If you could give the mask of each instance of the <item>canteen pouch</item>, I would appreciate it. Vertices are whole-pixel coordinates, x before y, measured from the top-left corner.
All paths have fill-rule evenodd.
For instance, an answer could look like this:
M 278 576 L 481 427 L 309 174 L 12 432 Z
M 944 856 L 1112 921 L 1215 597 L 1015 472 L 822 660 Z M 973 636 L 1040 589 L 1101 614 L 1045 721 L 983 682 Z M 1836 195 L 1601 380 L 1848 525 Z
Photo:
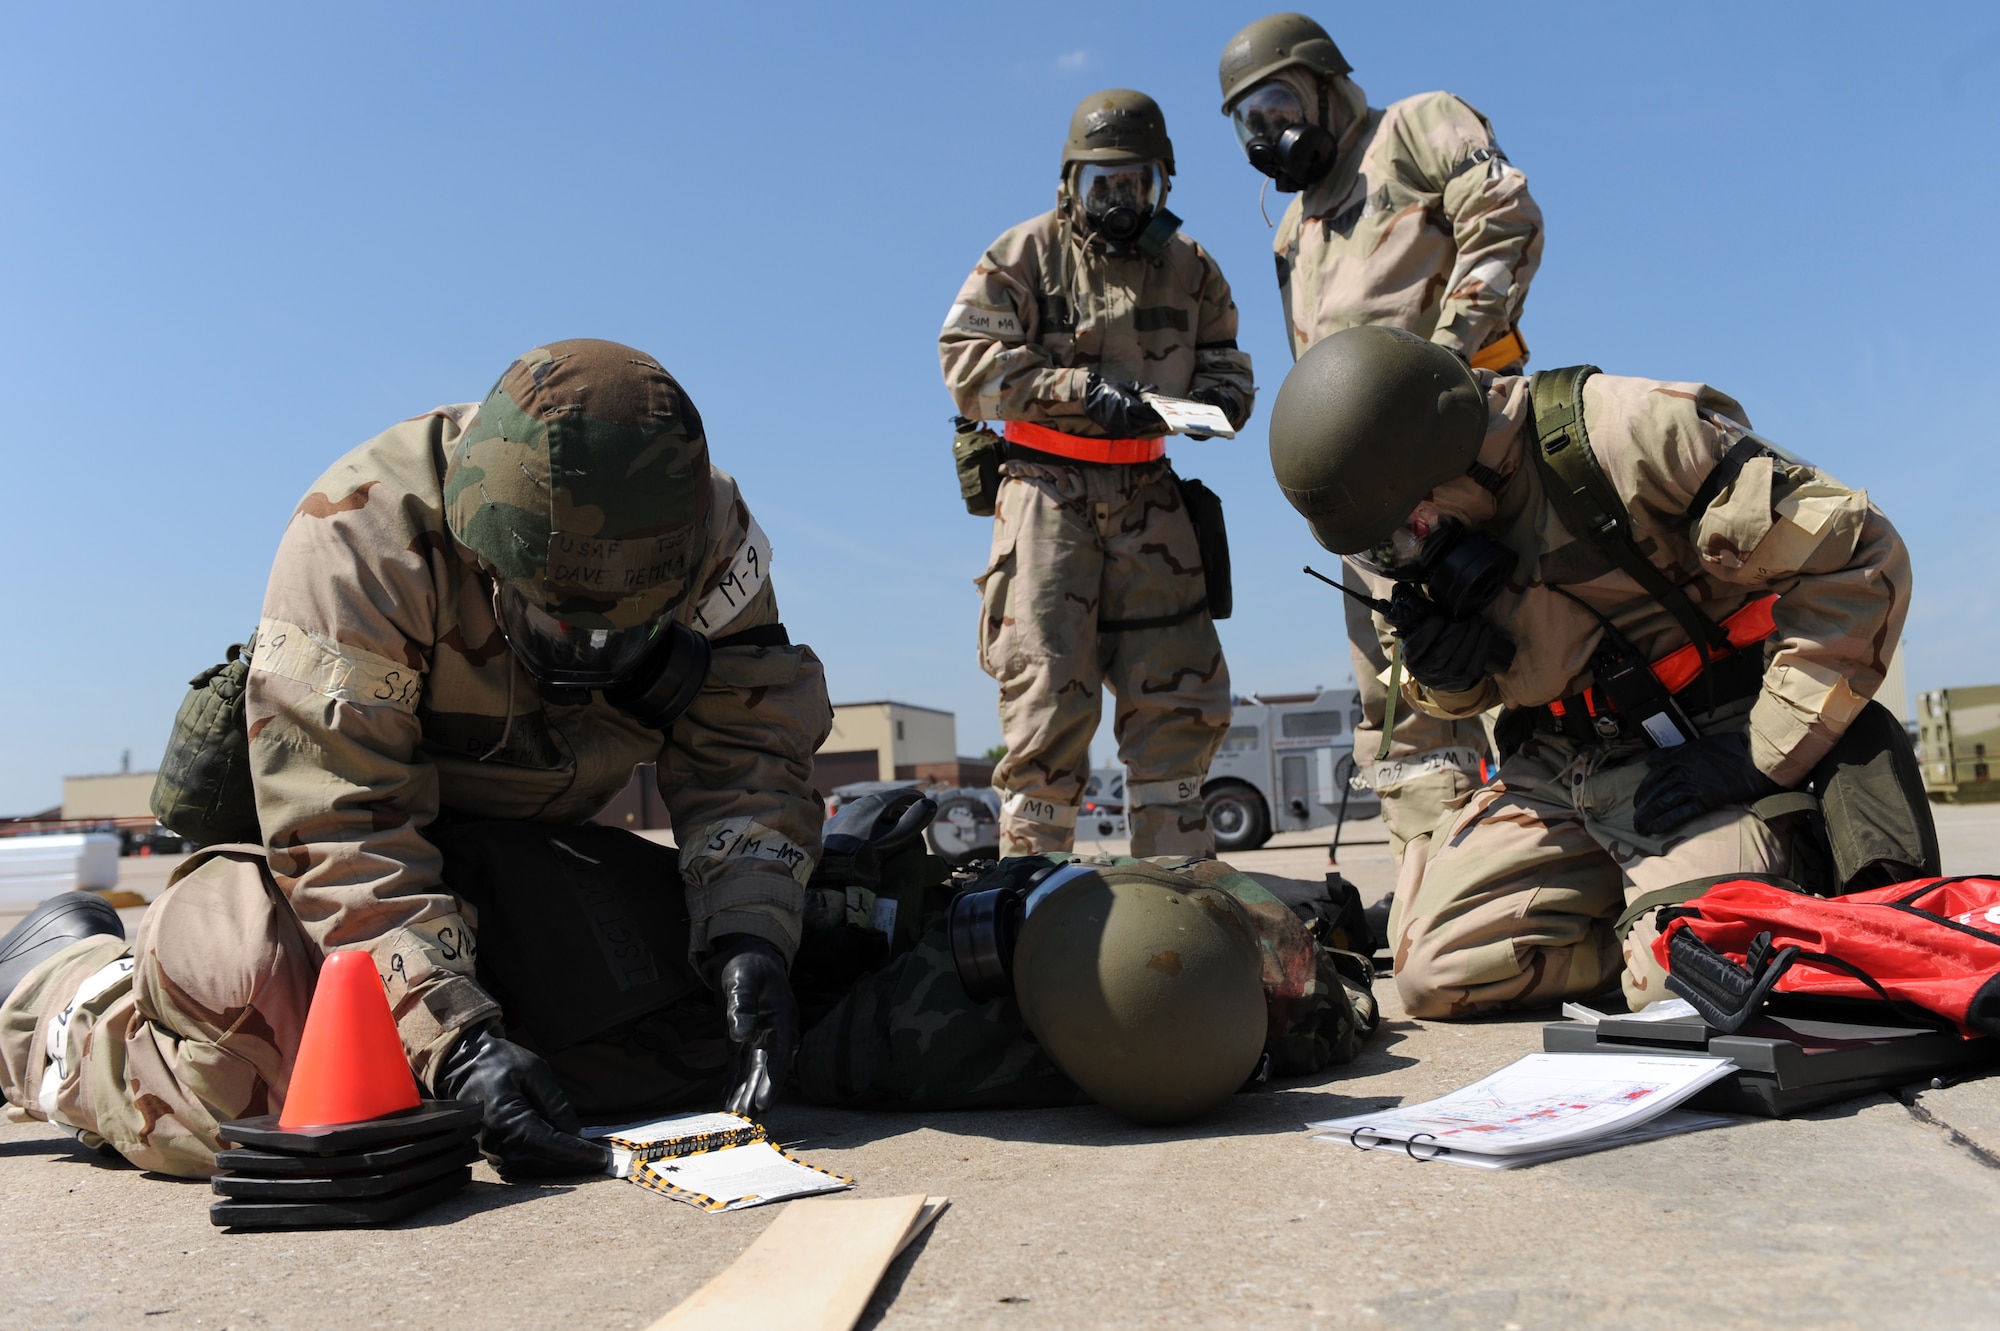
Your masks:
M 245 694 L 252 650 L 240 643 L 229 645 L 224 662 L 205 670 L 190 681 L 190 690 L 177 712 L 149 804 L 163 826 L 203 847 L 221 843 L 262 843 L 248 758 Z
M 1000 478 L 1002 440 L 982 424 L 963 417 L 954 417 L 953 451 L 962 497 L 968 512 L 974 516 L 990 516 L 994 514 Z
M 1229 619 L 1233 609 L 1233 594 L 1229 547 L 1221 499 L 1197 479 L 1176 476 L 1175 479 L 1183 505 L 1187 511 L 1195 533 L 1204 576 L 1207 606 L 1212 620 Z

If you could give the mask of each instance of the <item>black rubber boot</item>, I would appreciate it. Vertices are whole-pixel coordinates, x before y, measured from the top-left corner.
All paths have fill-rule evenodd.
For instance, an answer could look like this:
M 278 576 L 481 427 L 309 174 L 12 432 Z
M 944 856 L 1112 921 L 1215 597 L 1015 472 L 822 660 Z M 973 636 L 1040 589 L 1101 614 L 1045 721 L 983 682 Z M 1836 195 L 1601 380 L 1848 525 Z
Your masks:
M 101 897 L 88 892 L 67 892 L 43 902 L 0 940 L 0 1003 L 5 1001 L 34 968 L 73 943 L 95 936 L 108 935 L 124 939 L 124 927 L 115 909 Z

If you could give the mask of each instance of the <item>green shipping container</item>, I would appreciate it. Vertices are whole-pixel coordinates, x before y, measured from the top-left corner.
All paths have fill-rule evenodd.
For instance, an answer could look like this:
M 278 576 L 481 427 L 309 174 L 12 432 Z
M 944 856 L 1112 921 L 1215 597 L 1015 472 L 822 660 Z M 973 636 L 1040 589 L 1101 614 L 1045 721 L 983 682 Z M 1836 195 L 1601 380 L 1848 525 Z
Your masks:
M 1965 803 L 2000 801 L 2000 684 L 1933 690 L 1919 696 L 1919 742 L 1925 791 L 1934 802 Z

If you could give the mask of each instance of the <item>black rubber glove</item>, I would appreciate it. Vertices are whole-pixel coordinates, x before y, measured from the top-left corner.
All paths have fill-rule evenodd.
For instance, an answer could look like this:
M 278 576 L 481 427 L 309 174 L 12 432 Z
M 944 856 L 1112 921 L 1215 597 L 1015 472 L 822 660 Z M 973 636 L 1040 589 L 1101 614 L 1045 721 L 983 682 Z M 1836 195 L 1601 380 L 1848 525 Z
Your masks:
M 1461 693 L 1473 690 L 1485 677 L 1506 669 L 1512 662 L 1516 648 L 1511 639 L 1481 616 L 1454 620 L 1409 582 L 1396 583 L 1384 616 L 1402 643 L 1405 670 L 1422 685 L 1439 692 Z
M 1136 383 L 1108 381 L 1092 371 L 1086 381 L 1085 414 L 1114 438 L 1158 437 L 1166 432 L 1165 422 L 1153 408 L 1144 402 L 1141 393 L 1151 388 Z
M 1237 422 L 1240 403 L 1236 394 L 1226 387 L 1212 386 L 1195 391 L 1189 395 L 1189 400 L 1212 406 L 1220 410 L 1233 425 Z M 1190 430 L 1185 432 L 1185 437 L 1192 440 L 1206 440 L 1215 437 L 1209 433 Z
M 1784 789 L 1755 767 L 1751 760 L 1748 735 L 1740 732 L 1707 736 L 1654 754 L 1634 798 L 1634 828 L 1644 836 L 1664 834 L 1711 810 L 1733 804 L 1749 804 Z
M 731 1082 L 724 1107 L 728 1112 L 751 1116 L 768 1109 L 783 1088 L 799 1035 L 799 1011 L 788 980 L 788 967 L 780 950 L 770 942 L 752 935 L 730 934 L 717 938 L 703 970 L 722 1001 L 726 1034 L 732 1057 Z
M 581 1123 L 543 1058 L 501 1037 L 489 1026 L 466 1032 L 441 1058 L 431 1077 L 433 1092 L 440 1098 L 479 1102 L 484 1120 L 479 1147 L 505 1175 L 558 1176 L 604 1173 L 613 1161 L 608 1147 L 579 1137 Z

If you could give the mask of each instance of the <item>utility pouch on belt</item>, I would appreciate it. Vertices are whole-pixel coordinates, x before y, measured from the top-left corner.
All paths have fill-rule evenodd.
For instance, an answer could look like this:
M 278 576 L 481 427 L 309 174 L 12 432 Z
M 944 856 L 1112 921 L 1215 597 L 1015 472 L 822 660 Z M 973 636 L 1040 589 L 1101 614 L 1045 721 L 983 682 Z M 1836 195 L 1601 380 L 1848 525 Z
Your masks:
M 1693 725 L 1643 658 L 1619 645 L 1608 642 L 1596 653 L 1593 665 L 1596 687 L 1608 697 L 1617 715 L 1637 726 L 1657 748 L 1673 748 L 1700 736 Z
M 231 842 L 261 843 L 249 763 L 245 697 L 251 652 L 241 643 L 229 646 L 224 663 L 209 668 L 190 681 L 190 690 L 178 710 L 150 799 L 151 810 L 164 826 L 202 846 Z
M 477 979 L 501 1005 L 510 1026 L 523 1026 L 538 1052 L 555 1053 L 666 1007 L 701 984 L 688 956 L 690 927 L 677 852 L 621 829 L 591 824 L 560 826 L 522 822 L 475 822 L 431 828 L 429 836 L 443 854 L 442 879 L 449 891 L 476 910 Z
M 994 514 L 1000 478 L 999 468 L 1002 457 L 1002 440 L 981 423 L 959 416 L 952 419 L 955 430 L 953 450 L 963 500 L 969 513 L 974 516 L 990 516 Z
M 1234 607 L 1229 547 L 1221 499 L 1197 479 L 1175 476 L 1182 502 L 1188 513 L 1195 532 L 1204 575 L 1207 605 L 1212 619 L 1220 620 L 1229 618 Z

